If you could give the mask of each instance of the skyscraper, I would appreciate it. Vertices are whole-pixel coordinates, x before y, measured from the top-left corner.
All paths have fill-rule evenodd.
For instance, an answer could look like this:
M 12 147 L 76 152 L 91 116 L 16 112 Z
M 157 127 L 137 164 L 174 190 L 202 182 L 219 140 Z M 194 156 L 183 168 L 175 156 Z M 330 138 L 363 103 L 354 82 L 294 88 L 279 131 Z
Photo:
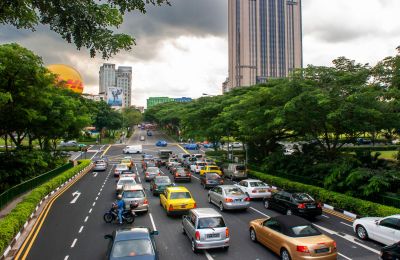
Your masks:
M 126 66 L 119 66 L 117 70 L 115 64 L 105 63 L 100 67 L 99 76 L 99 93 L 106 96 L 108 95 L 108 88 L 115 88 L 122 89 L 123 99 L 122 107 L 127 107 L 131 106 L 132 90 L 132 67 Z M 105 98 L 107 101 L 107 97 Z
M 270 78 L 286 77 L 293 69 L 302 67 L 302 33 L 301 0 L 228 0 L 229 54 L 229 77 L 227 86 L 227 90 L 237 87 L 244 86 L 248 86 L 265 82 Z
M 104 63 L 100 68 L 99 75 L 99 91 L 100 95 L 101 93 L 105 94 L 107 90 L 108 87 L 114 87 L 115 85 L 115 64 Z
M 123 103 L 124 101 L 123 107 L 130 107 L 131 105 L 131 97 L 132 77 L 132 67 L 123 66 L 119 66 L 117 71 L 116 72 L 116 86 L 122 88 L 123 90 Z

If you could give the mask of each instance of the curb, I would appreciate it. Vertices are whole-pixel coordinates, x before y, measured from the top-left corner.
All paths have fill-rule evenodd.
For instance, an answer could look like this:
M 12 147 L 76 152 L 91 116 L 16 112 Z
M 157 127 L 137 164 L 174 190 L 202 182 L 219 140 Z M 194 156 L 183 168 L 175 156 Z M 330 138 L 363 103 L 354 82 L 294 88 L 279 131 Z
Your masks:
M 356 214 L 345 210 L 334 207 L 328 204 L 323 204 L 323 207 L 330 210 L 340 213 L 344 215 L 353 219 L 357 219 L 363 217 L 361 216 Z
M 36 207 L 34 211 L 30 216 L 21 229 L 17 234 L 12 240 L 11 242 L 0 257 L 0 260 L 6 259 L 7 255 L 8 255 L 12 248 L 18 241 L 18 240 L 21 236 L 21 235 L 26 229 L 30 222 L 34 219 L 36 214 L 38 211 L 40 205 L 47 199 L 61 188 L 80 175 L 86 171 L 90 171 L 93 167 L 93 162 L 73 176 L 68 180 L 52 191 L 41 200 Z

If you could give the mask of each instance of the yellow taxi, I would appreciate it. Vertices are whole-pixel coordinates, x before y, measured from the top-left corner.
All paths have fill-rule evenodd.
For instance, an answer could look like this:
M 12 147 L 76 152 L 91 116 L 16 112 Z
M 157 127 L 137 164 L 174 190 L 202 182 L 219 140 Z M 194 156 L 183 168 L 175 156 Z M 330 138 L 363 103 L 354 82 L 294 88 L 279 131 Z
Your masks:
M 184 187 L 175 186 L 173 187 L 167 187 L 164 192 L 160 194 L 160 204 L 166 211 L 167 215 L 187 213 L 186 212 L 191 209 L 196 208 L 196 202 L 191 194 L 188 189 Z
M 128 166 L 129 169 L 131 169 L 133 165 L 133 163 L 132 159 L 127 158 L 123 158 L 125 159 L 122 159 L 120 164 L 124 164 L 124 165 Z
M 203 175 L 207 172 L 212 172 L 216 173 L 221 176 L 222 176 L 222 172 L 218 166 L 214 165 L 207 165 L 202 169 L 200 171 L 200 175 Z

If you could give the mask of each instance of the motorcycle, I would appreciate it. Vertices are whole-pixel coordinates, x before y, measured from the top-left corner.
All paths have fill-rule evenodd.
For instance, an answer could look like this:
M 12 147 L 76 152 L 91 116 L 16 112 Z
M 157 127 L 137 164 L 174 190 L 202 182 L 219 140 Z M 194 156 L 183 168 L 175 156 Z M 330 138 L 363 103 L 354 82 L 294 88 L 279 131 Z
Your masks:
M 126 220 L 126 223 L 131 224 L 134 222 L 136 216 L 136 212 L 135 214 L 134 209 L 138 207 L 140 205 L 137 203 L 131 203 L 129 209 L 124 209 L 122 215 L 122 219 L 124 223 Z M 103 218 L 106 223 L 110 223 L 114 221 L 118 222 L 118 207 L 117 203 L 114 202 L 110 210 L 104 214 Z

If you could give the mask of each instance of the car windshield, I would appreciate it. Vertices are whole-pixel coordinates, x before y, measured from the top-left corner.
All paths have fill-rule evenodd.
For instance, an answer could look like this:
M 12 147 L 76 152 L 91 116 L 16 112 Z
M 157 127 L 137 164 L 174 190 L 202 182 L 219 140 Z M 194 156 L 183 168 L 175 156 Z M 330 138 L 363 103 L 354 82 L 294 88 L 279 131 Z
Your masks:
M 218 174 L 216 173 L 207 173 L 206 176 L 207 179 L 213 179 L 214 180 L 220 178 Z
M 198 229 L 216 228 L 225 227 L 225 225 L 224 221 L 222 217 L 207 217 L 205 218 L 200 218 L 198 224 Z
M 169 177 L 165 176 L 166 177 L 157 178 L 155 179 L 155 183 L 158 184 L 169 184 L 171 183 L 171 179 L 170 181 Z
M 118 181 L 118 185 L 132 184 L 136 184 L 135 180 L 133 179 L 123 179 Z
M 244 194 L 242 190 L 240 188 L 234 187 L 230 187 L 228 188 L 224 188 L 224 192 L 225 190 L 226 195 L 231 196 L 229 195 L 234 196 L 239 196 Z
M 303 225 L 299 226 L 295 226 L 290 228 L 294 235 L 294 237 L 303 237 L 312 236 L 321 235 L 320 231 L 319 231 L 314 227 L 311 225 Z
M 123 198 L 144 198 L 145 196 L 144 192 L 141 190 L 134 190 L 130 191 L 124 191 L 123 194 Z
M 236 171 L 237 170 L 241 171 L 246 170 L 245 166 L 241 165 L 237 165 L 236 167 Z
M 190 199 L 191 197 L 190 193 L 188 192 L 172 192 L 170 196 L 170 198 L 171 200 L 176 199 Z
M 303 193 L 295 193 L 292 195 L 294 200 L 298 201 L 307 202 L 313 202 L 314 200 L 310 195 Z
M 262 182 L 248 182 L 250 183 L 250 187 L 264 187 L 268 185 Z
M 154 255 L 153 247 L 151 241 L 148 239 L 136 239 L 134 240 L 129 240 L 119 241 L 115 242 L 111 255 L 114 258 L 121 258 L 138 256 L 145 255 Z
M 146 154 L 145 156 L 144 154 L 144 159 L 152 159 L 153 157 L 153 155 Z
M 147 167 L 156 167 L 156 164 L 154 163 L 147 163 Z
M 177 168 L 177 172 L 180 173 L 185 173 L 185 169 L 183 168 Z

